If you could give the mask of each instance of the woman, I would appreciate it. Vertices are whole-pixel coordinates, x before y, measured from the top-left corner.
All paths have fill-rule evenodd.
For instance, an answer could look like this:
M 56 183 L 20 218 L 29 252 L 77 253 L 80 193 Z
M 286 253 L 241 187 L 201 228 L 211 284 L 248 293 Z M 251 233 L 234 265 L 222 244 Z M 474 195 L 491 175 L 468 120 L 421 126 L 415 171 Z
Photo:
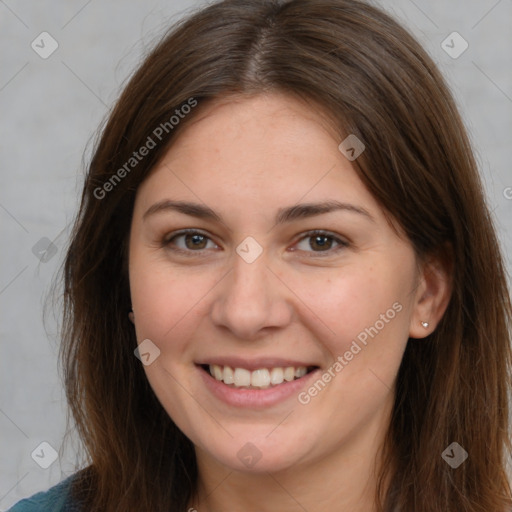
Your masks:
M 403 28 L 381 11 L 357 0 L 228 1 L 213 4 L 177 25 L 150 54 L 128 84 L 106 124 L 91 163 L 64 268 L 65 318 L 62 352 L 68 403 L 87 454 L 87 467 L 32 501 L 20 503 L 11 510 L 163 511 L 280 510 L 506 512 L 512 505 L 506 462 L 510 452 L 509 398 L 511 361 L 510 332 L 511 306 L 500 252 L 467 136 L 449 91 L 431 59 Z

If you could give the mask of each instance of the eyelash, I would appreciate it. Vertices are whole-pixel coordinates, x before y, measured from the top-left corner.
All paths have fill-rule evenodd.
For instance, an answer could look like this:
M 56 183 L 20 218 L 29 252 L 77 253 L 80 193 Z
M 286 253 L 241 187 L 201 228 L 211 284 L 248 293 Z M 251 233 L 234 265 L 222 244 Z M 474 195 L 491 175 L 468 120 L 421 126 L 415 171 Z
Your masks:
M 341 239 L 331 232 L 323 230 L 311 230 L 302 234 L 300 238 L 298 238 L 294 245 L 308 238 L 311 238 L 315 236 L 323 236 L 331 239 L 338 244 L 338 246 L 324 251 L 306 251 L 314 254 L 316 256 L 308 256 L 311 257 L 320 257 L 329 256 L 351 245 L 346 241 Z M 180 237 L 189 234 L 197 234 L 203 236 L 213 242 L 207 234 L 197 229 L 186 229 L 175 233 L 173 233 L 162 240 L 162 247 L 167 248 L 177 253 L 183 254 L 187 256 L 196 256 L 206 250 L 206 249 L 193 250 L 171 247 L 173 240 Z

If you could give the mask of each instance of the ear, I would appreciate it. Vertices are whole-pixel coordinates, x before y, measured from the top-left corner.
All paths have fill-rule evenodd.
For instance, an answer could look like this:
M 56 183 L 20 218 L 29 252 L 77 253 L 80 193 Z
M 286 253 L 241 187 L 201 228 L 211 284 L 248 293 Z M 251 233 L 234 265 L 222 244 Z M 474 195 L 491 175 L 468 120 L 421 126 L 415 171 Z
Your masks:
M 128 316 L 130 320 L 132 323 L 133 325 L 134 323 L 134 314 L 132 309 L 128 314 Z
M 412 338 L 424 338 L 433 332 L 439 323 L 449 304 L 453 286 L 453 261 L 451 247 L 445 246 L 443 249 L 425 259 L 420 265 L 420 270 L 411 319 L 409 335 Z M 427 328 L 421 324 L 425 322 L 429 323 Z

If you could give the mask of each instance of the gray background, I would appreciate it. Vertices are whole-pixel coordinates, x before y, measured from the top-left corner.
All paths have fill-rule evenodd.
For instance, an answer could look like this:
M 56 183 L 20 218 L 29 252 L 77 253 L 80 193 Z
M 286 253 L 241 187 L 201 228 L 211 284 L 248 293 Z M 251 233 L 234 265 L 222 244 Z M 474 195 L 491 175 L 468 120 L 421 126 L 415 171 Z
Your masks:
M 0 1 L 1 63 L 0 67 L 1 157 L 0 220 L 1 238 L 0 293 L 1 378 L 0 391 L 0 512 L 21 498 L 47 488 L 73 472 L 77 451 L 71 446 L 47 469 L 41 468 L 30 456 L 43 440 L 59 451 L 64 433 L 66 406 L 57 370 L 58 338 L 54 319 L 43 325 L 43 304 L 53 277 L 62 261 L 70 223 L 76 210 L 82 182 L 83 163 L 90 155 L 90 142 L 98 126 L 117 97 L 124 81 L 168 24 L 202 2 L 181 1 L 59 0 L 33 2 L 10 0 Z M 469 0 L 459 1 L 385 0 L 377 3 L 393 13 L 406 24 L 432 55 L 451 85 L 473 141 L 509 270 L 511 266 L 512 200 L 511 142 L 512 124 L 512 0 Z M 459 32 L 470 46 L 460 57 L 452 59 L 440 45 L 453 30 Z M 44 30 L 58 42 L 58 50 L 43 60 L 30 46 Z M 54 245 L 41 255 L 36 249 L 47 249 L 50 240 Z

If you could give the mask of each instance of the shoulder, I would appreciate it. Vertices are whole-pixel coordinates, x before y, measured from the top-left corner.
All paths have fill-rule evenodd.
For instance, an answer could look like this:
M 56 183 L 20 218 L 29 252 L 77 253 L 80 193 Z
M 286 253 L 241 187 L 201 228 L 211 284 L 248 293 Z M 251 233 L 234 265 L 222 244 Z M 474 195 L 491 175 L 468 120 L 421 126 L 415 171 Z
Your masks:
M 75 475 L 72 475 L 46 491 L 39 492 L 18 502 L 6 512 L 79 512 L 78 505 L 68 498 L 71 484 Z

